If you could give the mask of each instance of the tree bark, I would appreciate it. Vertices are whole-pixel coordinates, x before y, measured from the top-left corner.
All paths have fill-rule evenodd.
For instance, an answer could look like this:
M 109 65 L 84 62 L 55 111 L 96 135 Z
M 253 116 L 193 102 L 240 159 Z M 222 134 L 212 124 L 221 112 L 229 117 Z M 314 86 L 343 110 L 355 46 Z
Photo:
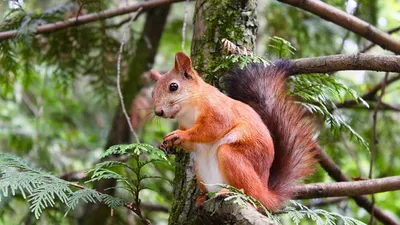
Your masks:
M 400 56 L 383 55 L 365 54 L 359 54 L 337 55 L 316 57 L 310 58 L 306 58 L 291 60 L 293 62 L 293 66 L 290 72 L 291 74 L 312 73 L 326 73 L 339 71 L 346 70 L 368 70 L 375 71 L 396 72 L 400 72 Z
M 244 46 L 249 49 L 253 49 L 255 42 L 257 27 L 258 27 L 255 12 L 257 2 L 253 0 L 198 0 L 195 7 L 194 28 L 191 51 L 191 57 L 194 63 L 194 67 L 200 74 L 204 76 L 205 80 L 216 85 L 218 84 L 218 76 L 213 71 L 221 60 L 221 54 L 222 50 L 221 39 L 226 38 L 235 43 Z M 204 220 L 204 214 L 195 208 L 195 200 L 199 192 L 196 182 L 193 166 L 193 156 L 187 153 L 179 153 L 176 157 L 176 168 L 174 185 L 174 196 L 175 200 L 170 212 L 169 224 L 177 225 L 182 224 L 209 224 L 210 221 Z
M 330 197 L 334 197 L 351 196 L 372 194 L 377 193 L 391 191 L 400 190 L 400 176 L 393 176 L 390 177 L 375 179 L 357 181 L 353 181 L 332 183 L 316 183 L 301 185 L 294 186 L 293 190 L 297 199 L 323 198 Z
M 144 72 L 149 70 L 153 65 L 161 37 L 169 12 L 170 6 L 168 5 L 164 5 L 148 11 L 143 31 L 141 37 L 136 44 L 136 52 L 133 58 L 128 60 L 129 66 L 127 79 L 123 82 L 121 91 L 124 98 L 124 105 L 129 109 L 133 99 L 143 86 L 141 76 Z M 131 139 L 131 135 L 127 121 L 124 115 L 123 116 L 121 105 L 118 105 L 113 121 L 112 125 L 105 148 L 106 149 L 113 145 L 125 143 L 130 143 Z M 85 212 L 80 219 L 79 224 L 90 225 L 97 225 L 106 224 L 109 216 L 109 208 L 104 205 L 98 204 L 87 204 L 85 208 Z M 116 184 L 115 180 L 106 180 L 96 184 L 96 190 L 112 195 L 114 194 L 114 189 L 107 189 L 115 186 Z

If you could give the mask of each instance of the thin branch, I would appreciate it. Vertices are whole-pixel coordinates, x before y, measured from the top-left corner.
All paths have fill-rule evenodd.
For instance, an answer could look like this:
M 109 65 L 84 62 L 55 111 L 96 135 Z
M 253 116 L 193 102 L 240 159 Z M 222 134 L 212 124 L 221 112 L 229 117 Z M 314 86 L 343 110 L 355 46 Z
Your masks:
M 121 106 L 123 111 L 124 116 L 125 115 L 129 128 L 135 139 L 137 143 L 140 143 L 139 139 L 130 122 L 130 119 L 127 113 L 124 103 L 123 95 L 122 94 L 120 84 L 120 63 L 124 45 L 124 41 L 121 41 L 120 50 L 119 50 L 117 66 L 117 88 Z
M 151 203 L 141 203 L 141 207 L 143 210 L 154 211 L 163 212 L 168 213 L 170 209 L 169 208 L 169 207 L 163 205 L 159 205 Z
M 320 17 L 325 20 L 332 22 L 346 29 L 351 31 L 380 46 L 384 49 L 387 49 L 397 54 L 400 54 L 400 42 L 386 33 L 382 31 L 370 24 L 354 16 L 340 10 L 319 0 L 277 0 L 279 1 L 300 8 L 304 10 L 312 13 Z
M 178 2 L 183 0 L 153 0 L 149 1 L 145 1 L 115 9 L 107 10 L 95 13 L 88 14 L 69 19 L 64 21 L 60 21 L 55 23 L 47 24 L 39 26 L 37 28 L 36 34 L 50 33 L 80 25 L 81 25 L 96 21 L 103 20 L 114 17 L 130 13 L 135 12 L 141 8 L 143 10 L 147 10 L 159 6 L 173 3 Z M 8 31 L 0 32 L 0 41 L 2 41 L 14 38 L 18 32 L 17 30 L 10 30 Z
M 70 183 L 68 184 L 76 188 L 81 189 L 90 189 L 86 187 L 75 183 Z M 125 203 L 124 206 L 124 207 L 133 212 L 136 213 L 134 208 L 130 205 L 133 203 L 127 204 L 129 203 Z M 95 190 L 98 194 L 102 195 L 105 194 L 99 191 Z
M 369 179 L 372 179 L 373 171 L 373 166 L 375 159 L 377 148 L 378 139 L 377 136 L 377 119 L 378 109 L 382 101 L 382 99 L 385 93 L 385 89 L 387 85 L 388 75 L 389 77 L 389 72 L 387 72 L 384 79 L 382 83 L 381 89 L 382 89 L 376 105 L 374 110 L 372 118 L 373 118 L 372 134 L 371 155 L 370 160 L 369 175 Z M 375 198 L 373 194 L 372 195 L 372 204 L 371 215 L 370 219 L 369 224 L 372 225 L 374 220 L 374 211 L 373 211 L 375 204 Z
M 80 181 L 84 179 L 87 179 L 88 177 L 86 173 L 87 170 L 83 170 L 79 171 L 74 171 L 66 173 L 63 174 L 58 177 L 64 180 L 73 182 L 74 181 Z
M 323 198 L 330 197 L 339 197 L 350 196 L 365 195 L 369 194 L 385 192 L 390 191 L 400 190 L 400 176 L 394 176 L 392 177 L 366 180 L 354 181 L 343 182 L 329 183 L 317 183 L 301 185 L 297 185 L 293 187 L 293 190 L 297 199 Z
M 292 60 L 293 66 L 291 69 L 291 74 L 312 73 L 325 73 L 338 71 L 345 70 L 370 70 L 375 71 L 396 72 L 400 72 L 400 56 L 383 55 L 367 54 L 346 54 L 342 55 L 337 55 L 307 58 Z
M 345 35 L 342 40 L 342 42 L 340 46 L 338 52 L 337 50 L 337 54 L 339 54 L 343 51 L 346 40 L 349 38 L 351 30 L 347 30 Z M 360 4 L 360 0 L 356 2 L 356 6 L 354 10 L 353 11 L 352 13 L 351 11 L 351 15 L 356 16 L 357 16 L 358 12 L 359 12 Z
M 385 82 L 385 80 L 374 86 L 370 88 L 369 87 L 369 91 L 361 96 L 361 98 L 367 101 L 371 101 L 376 100 L 376 96 L 377 92 L 383 88 L 385 86 L 387 86 L 399 80 L 400 80 L 400 74 L 398 75 L 393 77 L 389 79 Z M 356 105 L 360 102 L 358 102 L 354 100 L 348 100 L 341 103 L 339 103 L 335 104 L 337 108 L 346 108 L 350 106 Z M 381 109 L 381 105 L 380 104 L 379 109 Z
M 382 102 L 380 106 L 379 105 L 378 110 L 383 111 L 389 111 L 396 112 L 400 112 L 400 105 L 392 105 L 385 103 Z M 359 105 L 344 105 L 337 108 L 344 109 L 354 109 L 367 110 L 371 110 L 371 108 L 366 108 L 365 106 Z M 370 106 L 371 106 L 371 102 L 368 102 Z
M 321 166 L 332 178 L 338 182 L 345 181 L 350 181 L 350 180 L 341 170 L 323 149 L 319 149 L 319 162 Z M 373 211 L 376 218 L 383 223 L 387 225 L 400 225 L 400 223 L 395 220 L 385 213 L 384 211 L 377 207 L 374 207 Z M 372 208 L 372 203 L 364 196 L 352 196 L 352 197 L 359 206 L 363 208 L 368 212 L 371 212 Z
M 123 50 L 125 42 L 124 39 L 126 32 L 126 30 L 123 33 L 123 37 L 120 43 L 120 47 L 118 55 L 117 66 L 117 89 L 120 101 L 121 106 L 125 117 L 129 126 L 129 128 L 137 143 L 141 143 L 131 123 L 131 121 L 125 107 L 124 100 L 121 89 L 120 82 L 120 73 L 121 73 L 120 69 L 121 59 L 123 54 Z M 130 26 L 129 26 L 133 21 L 137 19 L 140 14 L 143 8 L 139 8 L 134 16 L 133 15 L 130 19 L 129 25 L 126 27 L 127 31 Z
M 358 175 L 359 177 L 363 177 L 363 175 L 359 161 L 357 157 L 356 153 L 353 148 L 350 147 L 349 142 L 347 138 L 347 136 L 342 133 L 341 137 L 343 142 L 343 144 L 346 150 L 349 154 L 355 163 L 359 174 Z
M 348 197 L 332 197 L 334 198 L 321 199 L 318 201 L 311 201 L 308 203 L 303 205 L 309 208 L 316 207 L 320 208 L 319 207 L 328 205 L 340 203 L 340 202 L 345 201 L 349 199 Z
M 376 44 L 374 43 L 370 43 L 369 45 L 364 48 L 365 49 L 360 50 L 360 53 L 364 53 L 368 51 L 373 48 Z M 400 31 L 400 26 L 395 28 L 394 28 L 390 30 L 386 33 L 391 34 L 392 34 L 396 32 Z

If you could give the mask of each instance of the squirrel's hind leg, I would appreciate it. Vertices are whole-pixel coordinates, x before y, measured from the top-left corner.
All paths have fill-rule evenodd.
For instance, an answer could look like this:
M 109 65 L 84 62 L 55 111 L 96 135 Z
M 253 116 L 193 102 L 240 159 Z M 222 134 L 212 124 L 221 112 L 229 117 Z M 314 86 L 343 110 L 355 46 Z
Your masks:
M 238 189 L 243 189 L 245 194 L 253 197 L 258 200 L 269 210 L 273 211 L 278 209 L 281 202 L 276 194 L 268 190 L 268 187 L 264 186 L 259 176 L 250 162 L 245 155 L 245 149 L 237 149 L 240 148 L 237 144 L 224 144 L 219 147 L 217 151 L 218 162 L 218 166 L 223 178 L 224 182 Z

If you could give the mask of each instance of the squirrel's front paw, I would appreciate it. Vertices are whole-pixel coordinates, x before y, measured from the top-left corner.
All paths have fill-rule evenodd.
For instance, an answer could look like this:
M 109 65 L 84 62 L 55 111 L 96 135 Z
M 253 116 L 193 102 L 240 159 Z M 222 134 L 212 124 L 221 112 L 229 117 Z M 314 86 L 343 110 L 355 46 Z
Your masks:
M 164 137 L 164 140 L 162 144 L 163 146 L 167 147 L 179 145 L 183 142 L 185 138 L 185 134 L 184 131 L 180 130 L 176 130 L 168 134 Z

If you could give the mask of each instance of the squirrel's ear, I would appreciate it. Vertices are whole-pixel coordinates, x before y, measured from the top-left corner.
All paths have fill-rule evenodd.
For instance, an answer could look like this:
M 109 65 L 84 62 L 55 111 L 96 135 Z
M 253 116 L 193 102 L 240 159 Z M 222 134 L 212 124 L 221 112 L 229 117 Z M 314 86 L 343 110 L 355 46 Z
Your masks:
M 150 70 L 150 71 L 152 79 L 156 81 L 160 80 L 159 79 L 162 75 L 157 71 L 153 69 Z
M 185 78 L 189 78 L 191 79 L 193 78 L 192 71 L 192 62 L 190 58 L 186 54 L 182 52 L 178 52 L 175 57 L 175 70 L 179 71 L 184 73 Z

